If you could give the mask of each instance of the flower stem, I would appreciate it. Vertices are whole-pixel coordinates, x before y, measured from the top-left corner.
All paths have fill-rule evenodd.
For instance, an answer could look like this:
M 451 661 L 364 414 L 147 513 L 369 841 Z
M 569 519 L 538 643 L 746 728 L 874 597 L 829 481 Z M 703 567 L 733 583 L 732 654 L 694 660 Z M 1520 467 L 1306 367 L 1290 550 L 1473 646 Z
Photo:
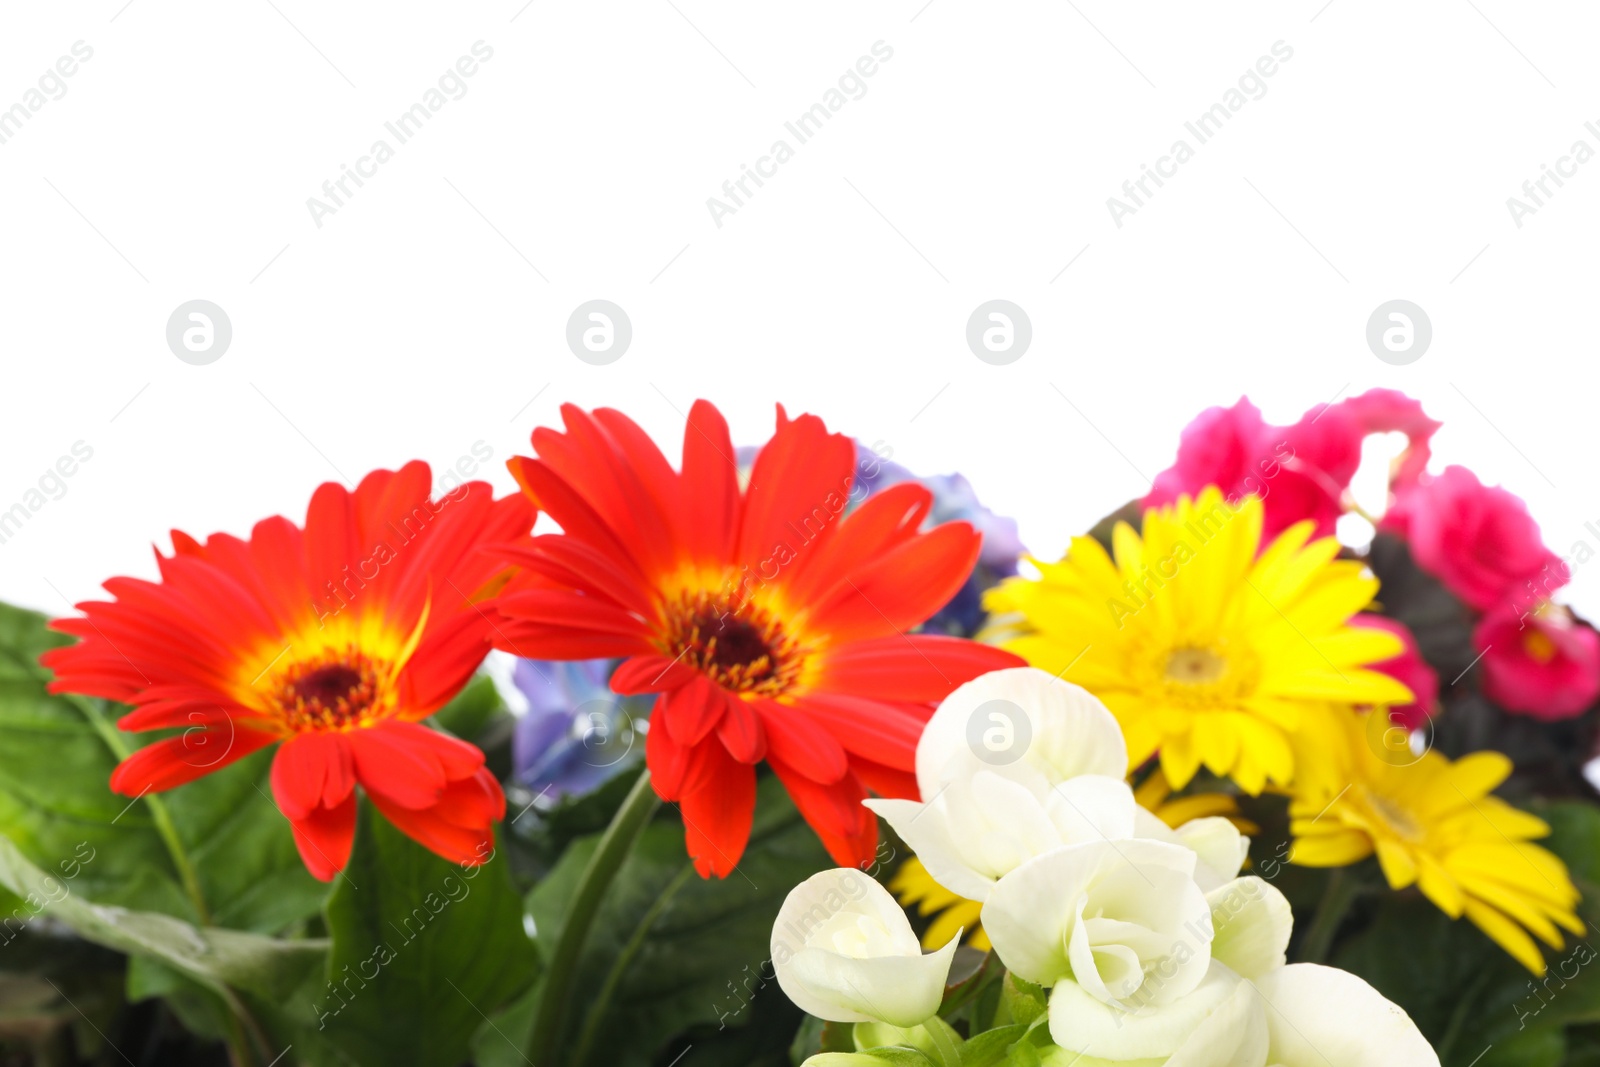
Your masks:
M 142 799 L 150 812 L 153 824 L 166 849 L 201 926 L 212 925 L 212 917 L 204 897 L 196 869 L 179 835 L 169 809 L 160 796 L 147 791 L 137 799 Z M 241 1023 L 246 1009 L 234 996 L 224 996 L 228 1009 L 225 1022 L 227 1033 L 226 1044 L 234 1067 L 252 1067 L 255 1061 Z M 126 740 L 102 713 L 100 707 L 86 699 L 81 705 L 85 715 L 104 743 L 119 762 L 127 759 L 132 751 Z
M 586 1062 L 612 1000 L 633 959 L 639 952 L 656 921 L 682 888 L 696 874 L 692 862 L 686 862 L 681 870 L 665 888 L 641 919 L 629 941 L 618 956 L 598 994 L 594 998 L 586 1017 L 583 1029 L 576 1043 L 572 1062 L 580 1065 Z
M 196 912 L 201 925 L 210 925 L 212 920 L 202 892 L 197 873 L 179 837 L 168 808 L 160 797 L 148 791 L 141 796 L 150 811 L 153 823 L 176 869 L 185 892 Z M 126 741 L 106 719 L 97 706 L 86 700 L 84 704 L 85 713 L 101 738 L 119 762 L 129 758 L 131 750 Z
M 647 769 L 642 772 L 611 821 L 584 870 L 575 889 L 543 979 L 543 987 L 526 1052 L 527 1058 L 536 1065 L 555 1062 L 555 1049 L 581 951 L 606 892 L 659 803 Z
M 1298 955 L 1299 962 L 1322 963 L 1327 956 L 1337 931 L 1360 892 L 1360 884 L 1344 869 L 1335 869 L 1330 878 L 1323 896 L 1316 909 Z
M 939 1016 L 934 1016 L 925 1023 L 923 1027 L 929 1035 L 935 1047 L 939 1059 L 945 1067 L 958 1067 L 963 1060 L 958 1037 Z

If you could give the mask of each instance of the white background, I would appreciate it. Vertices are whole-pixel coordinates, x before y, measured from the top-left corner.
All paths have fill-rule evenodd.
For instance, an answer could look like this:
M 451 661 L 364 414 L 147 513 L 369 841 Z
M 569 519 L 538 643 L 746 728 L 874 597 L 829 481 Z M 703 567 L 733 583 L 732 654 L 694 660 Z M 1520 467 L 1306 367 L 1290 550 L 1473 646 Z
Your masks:
M 0 109 L 15 103 L 80 39 L 94 55 L 0 150 L 0 352 L 4 352 L 0 511 L 17 502 L 80 439 L 94 455 L 0 552 L 0 597 L 60 614 L 113 573 L 148 575 L 168 529 L 240 532 L 272 512 L 299 518 L 316 483 L 421 456 L 439 467 L 488 447 L 487 476 L 509 490 L 503 464 L 563 402 L 621 407 L 676 453 L 682 414 L 696 396 L 719 403 L 743 443 L 765 440 L 776 400 L 872 441 L 921 474 L 960 469 L 1041 555 L 1145 488 L 1196 411 L 1248 393 L 1275 422 L 1377 384 L 1409 390 L 1443 421 L 1434 463 L 1460 462 L 1525 496 L 1555 549 L 1565 554 L 1600 514 L 1593 476 L 1595 249 L 1600 160 L 1585 167 L 1519 230 L 1505 201 L 1566 151 L 1600 113 L 1593 5 L 1492 0 L 1319 0 L 1216 4 L 894 2 L 763 5 L 684 0 L 309 4 L 306 0 L 96 0 L 0 6 Z M 1161 154 L 1280 39 L 1294 57 L 1139 213 L 1114 226 L 1105 201 Z M 1433 347 L 1410 367 L 1379 363 L 1363 340 L 1368 314 L 1393 297 L 1416 301 L 1432 316 Z M 599 296 L 628 310 L 635 339 L 619 362 L 590 367 L 567 351 L 564 325 L 577 304 Z M 983 364 L 965 346 L 965 321 L 980 301 L 1015 300 L 1032 317 L 1033 347 L 1008 367 Z M 209 367 L 180 363 L 164 341 L 167 316 L 195 297 L 218 302 L 232 318 L 232 347 Z M 384 130 L 481 39 L 494 57 L 404 146 Z M 894 57 L 804 146 L 784 130 L 881 39 Z M 718 229 L 705 202 L 782 137 L 796 156 Z M 396 155 L 318 229 L 305 202 L 382 137 Z M 1579 569 L 1571 600 L 1600 606 L 1600 564 Z

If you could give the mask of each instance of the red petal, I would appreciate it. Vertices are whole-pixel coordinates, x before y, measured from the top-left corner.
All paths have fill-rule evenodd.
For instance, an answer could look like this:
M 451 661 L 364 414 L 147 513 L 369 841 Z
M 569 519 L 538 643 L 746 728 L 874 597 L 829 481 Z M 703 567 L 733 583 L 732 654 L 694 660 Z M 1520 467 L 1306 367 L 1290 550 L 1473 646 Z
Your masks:
M 891 703 L 869 698 L 837 693 L 809 693 L 797 700 L 797 706 L 812 720 L 834 737 L 847 752 L 901 770 L 910 771 L 915 769 L 915 750 L 932 709 L 922 705 Z
M 333 808 L 318 807 L 311 810 L 301 819 L 290 819 L 294 840 L 301 857 L 311 875 L 324 883 L 329 881 L 347 865 L 356 829 L 357 797 L 352 791 L 342 802 Z
M 556 584 L 589 595 L 599 595 L 647 618 L 656 611 L 651 595 L 642 583 L 618 570 L 608 556 L 578 539 L 561 534 L 544 534 L 534 538 L 526 548 L 501 552 L 508 560 L 546 577 Z
M 768 757 L 773 763 L 782 762 L 815 782 L 826 784 L 838 782 L 849 771 L 846 754 L 837 739 L 820 724 L 796 707 L 765 699 L 757 705 L 767 739 Z
M 483 754 L 473 746 L 416 723 L 390 721 L 378 726 L 351 731 L 346 735 L 354 759 L 356 776 L 372 796 L 381 796 L 392 805 L 412 809 L 431 808 L 449 783 L 471 777 L 483 765 Z
M 822 785 L 769 756 L 768 762 L 782 781 L 801 814 L 818 835 L 836 863 L 842 866 L 863 868 L 873 860 L 877 840 L 876 817 L 860 803 L 867 796 L 861 784 L 852 773 L 831 785 Z
M 959 685 L 991 671 L 1025 664 L 1019 657 L 1002 649 L 960 638 L 939 635 L 907 634 L 855 641 L 829 650 L 821 660 L 816 688 L 830 692 L 905 702 L 940 702 Z
M 672 659 L 663 655 L 639 655 L 628 659 L 617 667 L 610 680 L 612 691 L 620 695 L 634 695 L 675 689 L 687 684 L 700 676 L 698 672 L 682 663 L 681 659 Z
M 504 812 L 503 794 L 498 783 L 487 769 L 481 769 L 470 778 L 453 782 L 442 792 L 436 805 L 418 809 L 396 805 L 380 794 L 371 794 L 374 806 L 401 831 L 438 855 L 463 865 L 478 865 L 487 861 L 494 852 L 493 822 Z
M 645 579 L 632 552 L 621 542 L 604 517 L 553 469 L 541 460 L 518 459 L 514 473 L 549 515 L 562 526 L 563 534 L 580 540 L 603 555 L 613 569 L 617 570 L 630 584 L 645 585 Z
M 319 593 L 324 591 L 328 583 L 338 586 L 345 580 L 344 567 L 359 563 L 364 553 L 358 541 L 350 493 L 339 483 L 327 482 L 318 487 L 309 504 L 305 523 L 306 579 L 310 589 Z M 362 481 L 364 485 L 380 472 L 373 472 Z
M 499 597 L 495 603 L 502 613 L 512 618 L 610 634 L 619 634 L 642 638 L 650 636 L 650 629 L 639 617 L 623 608 L 600 599 L 565 590 L 529 589 Z
M 662 695 L 652 716 L 652 725 L 659 729 L 665 729 L 678 744 L 691 747 L 698 745 L 721 721 L 730 699 L 721 688 L 701 674 L 697 676 L 686 685 Z
M 355 787 L 355 774 L 351 753 L 343 735 L 335 732 L 308 732 L 289 738 L 275 754 L 271 772 L 271 783 L 274 797 L 280 810 L 292 822 L 306 818 L 320 807 L 334 808 L 343 803 Z
M 743 698 L 733 697 L 726 701 L 726 711 L 717 729 L 717 737 L 734 759 L 741 763 L 752 764 L 758 763 L 764 757 L 767 747 L 766 736 L 753 706 Z
M 788 421 L 780 408 L 778 429 L 755 459 L 746 496 L 734 563 L 757 568 L 782 544 L 797 552 L 803 544 L 822 545 L 835 532 L 851 486 L 855 459 L 855 444 L 845 435 L 828 433 L 821 419 L 807 414 Z M 792 576 L 789 572 L 780 572 L 780 581 Z
M 202 725 L 216 726 L 238 717 L 248 718 L 259 713 L 230 702 L 220 702 L 216 691 L 191 685 L 159 685 L 146 689 L 138 696 L 143 703 L 117 720 L 119 729 L 130 732 Z
M 684 793 L 683 785 L 691 775 L 694 750 L 681 745 L 671 739 L 664 727 L 646 731 L 646 762 L 652 777 L 652 786 L 662 799 L 670 801 L 679 799 Z
M 899 799 L 920 800 L 920 791 L 914 772 L 896 769 L 852 755 L 850 763 L 852 773 L 870 790 L 878 796 Z
M 646 732 L 646 758 L 656 792 L 663 800 L 676 801 L 703 788 L 722 763 L 731 760 L 719 739 L 709 738 L 693 748 L 683 746 L 671 738 L 667 730 L 655 725 L 656 717 L 652 716 L 652 728 Z
M 713 766 L 708 769 L 705 785 L 683 797 L 680 809 L 685 825 L 686 847 L 701 877 L 727 877 L 738 863 L 748 842 L 755 808 L 755 772 L 752 766 L 736 762 L 717 744 L 701 746 L 712 751 Z
M 276 735 L 235 727 L 230 731 L 206 728 L 192 729 L 179 736 L 156 742 L 134 752 L 115 769 L 110 780 L 110 790 L 121 795 L 136 797 L 148 792 L 160 792 L 194 780 L 230 764 L 278 740 Z
M 490 631 L 493 647 L 525 658 L 555 660 L 581 660 L 633 656 L 650 648 L 638 638 L 592 631 L 574 630 L 565 626 L 527 622 L 502 617 L 503 621 Z
M 738 525 L 740 508 L 736 456 L 726 422 L 718 410 L 706 400 L 697 400 L 691 409 L 684 432 L 682 465 L 680 526 L 692 560 L 720 565 L 730 558 Z
M 851 574 L 844 574 L 813 610 L 813 626 L 834 636 L 835 641 L 848 641 L 904 633 L 938 612 L 959 590 L 971 572 L 981 548 L 981 536 L 965 522 L 949 522 L 896 547 Z
M 809 601 L 824 594 L 839 581 L 840 576 L 854 573 L 873 559 L 915 536 L 932 508 L 932 493 L 916 482 L 904 482 L 884 490 L 868 499 L 842 522 L 836 535 L 802 556 L 796 574 L 789 579 L 790 596 L 797 601 Z

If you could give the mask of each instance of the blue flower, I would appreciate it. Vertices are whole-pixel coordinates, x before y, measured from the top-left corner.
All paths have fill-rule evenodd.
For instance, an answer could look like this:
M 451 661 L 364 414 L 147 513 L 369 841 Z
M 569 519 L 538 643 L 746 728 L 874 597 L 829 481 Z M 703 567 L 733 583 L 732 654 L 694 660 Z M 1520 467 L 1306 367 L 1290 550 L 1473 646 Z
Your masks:
M 525 702 L 527 711 L 517 719 L 512 748 L 514 780 L 551 802 L 565 796 L 586 794 L 643 757 L 643 733 L 640 722 L 651 701 L 616 696 L 609 687 L 609 677 L 619 660 L 607 659 L 567 662 L 538 661 L 518 658 L 510 670 L 510 689 L 497 677 L 508 703 L 518 710 Z

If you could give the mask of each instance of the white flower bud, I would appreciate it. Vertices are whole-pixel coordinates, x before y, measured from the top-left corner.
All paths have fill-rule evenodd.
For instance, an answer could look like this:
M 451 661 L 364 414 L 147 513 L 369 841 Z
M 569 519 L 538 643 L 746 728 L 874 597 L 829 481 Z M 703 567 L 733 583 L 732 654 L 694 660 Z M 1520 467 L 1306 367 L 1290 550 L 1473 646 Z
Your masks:
M 853 868 L 839 868 L 814 875 L 791 890 L 775 921 L 771 942 L 772 962 L 780 988 L 799 1008 L 818 1018 L 839 1022 L 887 1022 L 904 1028 L 920 1024 L 938 1012 L 959 934 L 937 952 L 925 956 L 904 912 L 888 891 L 863 872 Z

